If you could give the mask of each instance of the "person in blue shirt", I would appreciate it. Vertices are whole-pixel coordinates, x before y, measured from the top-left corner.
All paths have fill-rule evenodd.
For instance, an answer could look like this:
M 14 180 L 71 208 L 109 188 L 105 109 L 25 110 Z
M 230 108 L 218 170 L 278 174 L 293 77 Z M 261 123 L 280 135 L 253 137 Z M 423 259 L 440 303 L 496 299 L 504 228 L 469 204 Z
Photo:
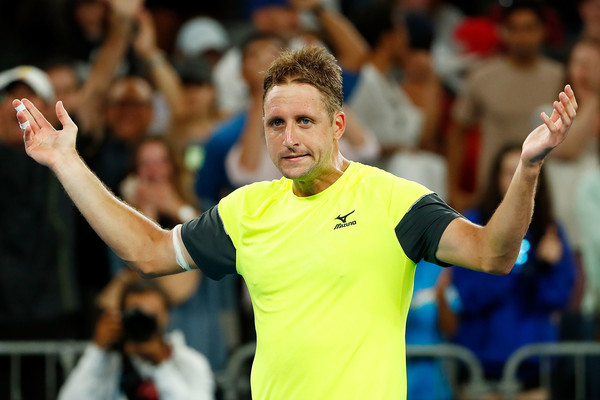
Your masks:
M 460 312 L 461 307 L 460 300 L 454 287 L 450 285 L 451 278 L 450 271 L 421 259 L 415 271 L 413 295 L 406 323 L 406 345 L 435 345 L 443 343 L 456 332 L 456 318 L 454 314 Z M 453 398 L 450 386 L 445 376 L 440 362 L 429 358 L 407 358 L 407 398 L 413 400 L 448 400 Z
M 510 274 L 503 276 L 486 275 L 458 267 L 453 269 L 453 284 L 457 289 L 462 305 L 455 342 L 472 350 L 483 364 L 485 377 L 492 381 L 500 379 L 505 362 L 512 353 L 524 344 L 558 341 L 557 315 L 568 305 L 574 281 L 575 261 L 564 232 L 554 219 L 547 189 L 542 170 L 535 198 L 536 205 L 531 224 L 522 242 L 519 256 Z M 507 146 L 500 151 L 495 159 L 482 199 L 476 207 L 467 211 L 464 215 L 474 223 L 486 224 L 505 194 L 519 162 L 520 146 Z M 525 390 L 539 390 L 539 363 L 533 359 L 524 364 L 519 377 Z

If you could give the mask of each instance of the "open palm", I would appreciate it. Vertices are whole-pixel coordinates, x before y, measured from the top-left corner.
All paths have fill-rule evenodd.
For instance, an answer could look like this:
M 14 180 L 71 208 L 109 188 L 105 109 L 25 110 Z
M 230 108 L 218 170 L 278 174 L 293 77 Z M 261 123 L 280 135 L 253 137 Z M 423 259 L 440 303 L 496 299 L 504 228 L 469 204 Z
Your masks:
M 58 131 L 51 125 L 37 108 L 28 99 L 14 100 L 12 104 L 16 109 L 22 104 L 26 108 L 17 112 L 17 118 L 20 124 L 28 124 L 23 131 L 25 147 L 27 154 L 39 163 L 47 166 L 52 167 L 63 154 L 75 152 L 76 133 L 78 129 L 69 116 L 61 101 L 57 102 L 56 107 L 56 114 L 64 129 Z
M 535 164 L 540 162 L 557 146 L 565 139 L 572 122 L 576 115 L 576 111 L 578 107 L 573 90 L 570 85 L 566 85 L 564 92 L 559 93 L 559 101 L 554 101 L 552 114 L 549 118 L 545 113 L 540 114 L 544 123 L 539 126 L 530 133 L 524 142 L 521 156 L 522 160 L 529 164 Z

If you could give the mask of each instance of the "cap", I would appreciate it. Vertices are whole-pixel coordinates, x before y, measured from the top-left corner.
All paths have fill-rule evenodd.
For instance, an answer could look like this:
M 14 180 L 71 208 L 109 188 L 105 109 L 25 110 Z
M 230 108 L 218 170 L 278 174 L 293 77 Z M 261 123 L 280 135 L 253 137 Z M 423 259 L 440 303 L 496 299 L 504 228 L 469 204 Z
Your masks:
M 24 65 L 0 72 L 0 91 L 4 90 L 13 83 L 18 82 L 22 82 L 28 86 L 47 103 L 51 103 L 55 99 L 55 95 L 53 87 L 47 74 L 42 70 L 33 66 Z
M 199 55 L 206 51 L 211 49 L 223 51 L 228 47 L 229 43 L 227 32 L 219 22 L 209 17 L 196 17 L 189 20 L 179 29 L 176 41 L 176 48 L 180 51 L 187 57 Z
M 204 59 L 196 57 L 188 57 L 179 59 L 174 62 L 174 67 L 184 84 L 198 84 L 200 85 L 210 83 L 212 82 L 212 77 L 210 65 Z

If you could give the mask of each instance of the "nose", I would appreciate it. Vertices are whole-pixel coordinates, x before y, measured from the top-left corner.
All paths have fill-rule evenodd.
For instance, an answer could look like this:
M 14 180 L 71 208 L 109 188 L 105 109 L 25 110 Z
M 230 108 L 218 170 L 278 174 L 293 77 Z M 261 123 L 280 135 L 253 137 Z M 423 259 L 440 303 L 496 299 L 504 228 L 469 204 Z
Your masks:
M 296 141 L 296 136 L 294 130 L 294 125 L 289 123 L 286 127 L 285 132 L 283 145 L 289 148 L 295 147 L 293 146 L 297 144 Z

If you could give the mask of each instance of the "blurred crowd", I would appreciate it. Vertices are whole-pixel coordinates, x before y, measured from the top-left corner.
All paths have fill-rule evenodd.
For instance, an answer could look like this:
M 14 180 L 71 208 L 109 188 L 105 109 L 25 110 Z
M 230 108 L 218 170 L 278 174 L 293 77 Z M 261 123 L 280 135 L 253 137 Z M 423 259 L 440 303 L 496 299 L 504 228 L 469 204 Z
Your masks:
M 566 82 L 573 86 L 580 108 L 567 140 L 546 161 L 536 194 L 536 209 L 514 270 L 507 276 L 491 276 L 457 267 L 446 269 L 421 261 L 416 273 L 413 300 L 407 324 L 407 344 L 457 343 L 471 349 L 483 364 L 486 380 L 498 382 L 506 359 L 523 344 L 567 340 L 600 340 L 600 165 L 600 0 L 569 2 L 525 0 L 476 1 L 412 0 L 228 0 L 217 2 L 175 2 L 143 0 L 24 0 L 0 3 L 0 282 L 0 340 L 93 339 L 59 397 L 113 399 L 120 390 L 130 398 L 215 398 L 214 377 L 223 372 L 232 353 L 242 344 L 255 340 L 250 299 L 242 280 L 231 276 L 217 283 L 193 271 L 155 279 L 148 285 L 104 244 L 74 207 L 51 172 L 26 156 L 11 100 L 26 97 L 49 117 L 57 100 L 61 100 L 79 128 L 77 145 L 80 155 L 107 187 L 134 207 L 167 229 L 202 214 L 238 186 L 282 177 L 267 154 L 262 119 L 263 72 L 282 51 L 309 45 L 325 46 L 342 67 L 347 127 L 339 148 L 347 159 L 375 166 L 428 186 L 474 223 L 485 224 L 502 199 L 518 163 L 520 146 L 529 132 L 542 123 L 540 113 L 549 109 Z M 438 363 L 419 361 L 408 363 L 409 399 L 441 399 L 454 397 Z M 569 374 L 563 371 L 551 393 L 541 387 L 535 359 L 520 369 L 523 398 L 568 398 Z M 138 340 L 126 323 L 131 319 L 148 322 L 151 339 Z M 8 360 L 0 358 L 0 397 L 8 398 Z M 32 359 L 23 363 L 23 377 L 40 372 L 44 364 Z M 25 385 L 23 398 L 39 399 L 44 385 Z M 599 387 L 589 386 L 591 392 L 600 399 Z M 158 397 L 134 397 L 136 391 Z M 106 389 L 107 378 L 114 380 L 112 389 Z M 131 380 L 117 379 L 116 370 Z M 108 359 L 110 352 L 124 357 Z

